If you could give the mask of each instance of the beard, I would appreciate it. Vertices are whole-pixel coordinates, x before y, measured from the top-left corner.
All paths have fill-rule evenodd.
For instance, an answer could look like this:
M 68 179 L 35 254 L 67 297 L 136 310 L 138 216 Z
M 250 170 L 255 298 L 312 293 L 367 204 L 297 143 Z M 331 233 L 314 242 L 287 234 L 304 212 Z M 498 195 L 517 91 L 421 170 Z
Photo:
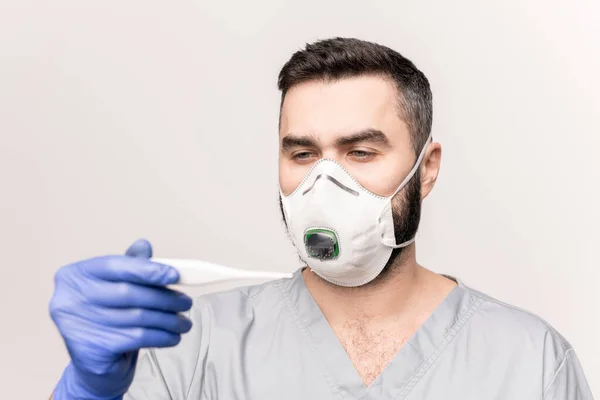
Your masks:
M 421 212 L 421 186 L 420 175 L 417 171 L 402 190 L 401 190 L 392 198 L 391 203 L 394 231 L 396 244 L 400 244 L 412 239 L 416 234 L 419 227 Z M 379 275 L 366 285 L 376 284 L 401 271 L 400 267 L 403 261 L 403 256 L 408 246 L 393 249 L 389 259 Z M 286 232 L 291 239 L 284 213 L 281 196 L 279 196 L 279 204 L 282 220 L 285 226 Z
M 391 202 L 392 208 L 393 221 L 396 244 L 401 244 L 415 237 L 419 227 L 421 212 L 421 187 L 420 174 L 418 172 L 410 179 L 405 188 L 393 197 Z M 398 272 L 401 272 L 400 267 L 403 261 L 404 255 L 408 246 L 393 249 L 389 259 L 382 271 L 374 281 L 381 281 Z

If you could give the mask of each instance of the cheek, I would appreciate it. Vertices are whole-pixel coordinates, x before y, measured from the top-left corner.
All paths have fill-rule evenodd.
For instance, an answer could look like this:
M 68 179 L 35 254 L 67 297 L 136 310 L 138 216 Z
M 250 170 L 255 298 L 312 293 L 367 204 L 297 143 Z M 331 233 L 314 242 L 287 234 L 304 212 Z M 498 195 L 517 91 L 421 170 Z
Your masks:
M 286 196 L 293 192 L 297 188 L 304 178 L 310 167 L 300 167 L 289 162 L 283 161 L 279 161 L 279 184 L 282 192 Z
M 402 163 L 391 160 L 387 160 L 384 162 L 376 163 L 372 163 L 364 167 L 358 168 L 354 171 L 350 171 L 359 183 L 368 190 L 380 196 L 387 197 L 392 195 L 396 190 L 408 172 L 403 170 L 407 169 Z M 409 165 L 408 170 L 411 170 Z

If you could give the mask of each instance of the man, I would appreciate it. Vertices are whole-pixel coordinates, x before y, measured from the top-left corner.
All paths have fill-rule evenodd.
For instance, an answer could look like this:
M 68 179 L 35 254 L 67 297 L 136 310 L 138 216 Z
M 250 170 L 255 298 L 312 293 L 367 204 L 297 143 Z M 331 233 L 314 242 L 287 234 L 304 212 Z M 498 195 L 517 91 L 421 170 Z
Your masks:
M 416 263 L 414 239 L 418 228 L 422 200 L 432 191 L 440 168 L 441 145 L 431 141 L 432 97 L 427 79 L 409 60 L 385 46 L 354 39 L 337 38 L 315 42 L 293 55 L 278 76 L 282 95 L 279 136 L 280 205 L 290 237 L 305 265 L 292 278 L 200 297 L 192 306 L 190 298 L 163 287 L 178 280 L 174 269 L 149 261 L 152 251 L 149 242 L 137 241 L 124 256 L 97 257 L 64 267 L 56 274 L 56 289 L 49 309 L 65 341 L 72 359 L 55 390 L 53 399 L 364 399 L 593 399 L 576 355 L 569 343 L 544 320 L 469 288 L 458 279 L 434 273 Z

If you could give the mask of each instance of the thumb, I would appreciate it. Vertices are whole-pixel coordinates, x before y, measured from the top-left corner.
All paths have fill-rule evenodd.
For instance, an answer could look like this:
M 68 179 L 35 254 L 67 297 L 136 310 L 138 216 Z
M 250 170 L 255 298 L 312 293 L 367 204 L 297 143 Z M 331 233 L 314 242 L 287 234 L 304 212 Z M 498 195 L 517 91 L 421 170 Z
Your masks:
M 126 252 L 126 256 L 141 258 L 145 258 L 148 259 L 152 257 L 152 247 L 149 241 L 145 239 L 138 239 L 128 248 Z

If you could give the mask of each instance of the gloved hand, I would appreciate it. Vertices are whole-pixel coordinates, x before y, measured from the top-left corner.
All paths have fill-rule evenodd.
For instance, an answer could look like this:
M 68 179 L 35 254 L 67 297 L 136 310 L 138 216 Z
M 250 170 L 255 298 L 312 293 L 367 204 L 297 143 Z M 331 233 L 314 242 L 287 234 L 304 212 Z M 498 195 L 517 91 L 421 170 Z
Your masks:
M 50 303 L 50 314 L 64 339 L 71 359 L 53 393 L 53 400 L 74 399 L 88 399 L 92 400 L 121 399 L 133 380 L 139 348 L 173 346 L 179 343 L 181 334 L 190 331 L 191 321 L 176 313 L 189 310 L 193 302 L 188 296 L 164 287 L 164 285 L 176 283 L 179 278 L 177 271 L 172 267 L 148 261 L 152 254 L 152 247 L 147 241 L 139 240 L 128 249 L 125 256 L 107 256 L 89 259 L 62 267 L 55 275 L 55 291 Z

